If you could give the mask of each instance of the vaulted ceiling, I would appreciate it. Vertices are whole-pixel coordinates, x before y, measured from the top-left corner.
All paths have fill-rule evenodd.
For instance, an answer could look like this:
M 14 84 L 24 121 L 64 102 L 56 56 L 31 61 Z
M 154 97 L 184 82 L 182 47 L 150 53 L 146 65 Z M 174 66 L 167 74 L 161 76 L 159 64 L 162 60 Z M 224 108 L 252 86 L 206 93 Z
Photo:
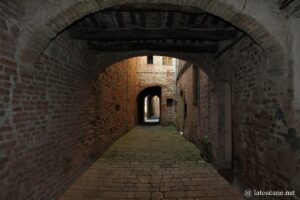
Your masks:
M 158 5 L 146 7 L 136 4 L 111 8 L 89 15 L 73 24 L 68 30 L 69 34 L 72 38 L 86 41 L 91 49 L 103 52 L 120 52 L 146 50 L 152 51 L 181 52 L 212 54 L 216 56 L 233 43 L 246 34 L 220 18 L 200 10 L 166 5 Z

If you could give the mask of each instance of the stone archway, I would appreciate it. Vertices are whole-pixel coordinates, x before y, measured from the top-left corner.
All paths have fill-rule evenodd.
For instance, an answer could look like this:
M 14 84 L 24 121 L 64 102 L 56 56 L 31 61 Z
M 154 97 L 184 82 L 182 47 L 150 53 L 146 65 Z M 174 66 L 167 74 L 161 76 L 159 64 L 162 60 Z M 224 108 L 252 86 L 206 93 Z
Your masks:
M 34 64 L 40 54 L 46 47 L 48 43 L 67 27 L 74 22 L 89 14 L 111 7 L 126 4 L 136 3 L 145 4 L 149 3 L 158 4 L 169 4 L 188 7 L 194 7 L 209 12 L 226 20 L 247 33 L 258 43 L 259 43 L 269 56 L 271 68 L 268 70 L 274 74 L 283 74 L 287 60 L 283 46 L 285 40 L 284 33 L 278 34 L 278 30 L 283 31 L 284 27 L 277 23 L 275 28 L 272 23 L 272 10 L 265 10 L 270 4 L 263 2 L 243 2 L 235 0 L 227 1 L 226 2 L 218 0 L 211 1 L 205 0 L 200 1 L 196 0 L 189 1 L 177 0 L 171 3 L 166 0 L 154 1 L 150 2 L 146 0 L 141 1 L 131 0 L 124 1 L 120 0 L 110 1 L 83 0 L 78 2 L 70 1 L 64 1 L 52 3 L 46 2 L 38 8 L 34 7 L 38 11 L 33 14 L 28 8 L 32 6 L 32 2 L 25 1 L 23 6 L 26 8 L 27 12 L 24 17 L 24 23 L 19 42 L 19 56 L 21 61 L 25 64 Z M 259 15 L 261 10 L 263 14 Z

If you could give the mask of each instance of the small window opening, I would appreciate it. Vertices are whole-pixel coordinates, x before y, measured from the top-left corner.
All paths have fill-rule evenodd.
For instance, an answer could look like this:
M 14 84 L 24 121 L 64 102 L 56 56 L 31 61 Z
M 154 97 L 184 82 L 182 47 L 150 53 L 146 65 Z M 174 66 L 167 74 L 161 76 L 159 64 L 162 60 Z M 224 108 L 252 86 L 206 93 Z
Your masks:
M 164 56 L 163 59 L 163 65 L 172 66 L 173 64 L 173 58 L 172 57 L 168 57 Z
M 183 91 L 181 89 L 180 91 L 180 95 L 182 98 L 183 94 Z
M 173 107 L 174 105 L 174 100 L 172 98 L 168 98 L 167 101 L 167 107 Z
M 151 56 L 147 56 L 147 64 L 153 64 L 153 55 L 149 55 Z

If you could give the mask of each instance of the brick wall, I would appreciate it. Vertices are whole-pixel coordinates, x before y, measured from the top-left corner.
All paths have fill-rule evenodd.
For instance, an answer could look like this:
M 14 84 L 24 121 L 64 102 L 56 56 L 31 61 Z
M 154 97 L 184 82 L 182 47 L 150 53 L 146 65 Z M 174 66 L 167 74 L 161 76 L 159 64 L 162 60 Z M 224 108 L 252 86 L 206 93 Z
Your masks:
M 176 73 L 175 64 L 175 58 L 172 65 L 163 65 L 163 56 L 153 56 L 153 64 L 147 64 L 147 59 L 146 55 L 141 57 L 137 57 L 137 89 L 138 93 L 144 89 L 148 87 L 157 86 L 161 86 L 161 124 L 163 125 L 174 124 L 176 115 L 175 114 L 175 106 L 168 107 L 166 102 L 168 98 L 175 99 L 175 71 Z
M 200 112 L 198 106 L 193 106 L 193 71 L 191 66 L 182 74 L 177 83 L 178 102 L 177 109 L 178 114 L 177 125 L 190 140 L 201 146 L 201 141 L 202 133 L 208 133 L 212 146 L 213 161 L 216 166 L 230 166 L 231 164 L 227 162 L 225 152 L 229 152 L 227 148 L 231 148 L 230 143 L 226 143 L 226 140 L 231 137 L 228 133 L 226 122 L 226 112 L 224 83 L 228 83 L 231 87 L 232 93 L 232 123 L 233 159 L 234 171 L 237 176 L 236 182 L 245 188 L 253 188 L 280 190 L 296 190 L 299 195 L 300 190 L 299 175 L 299 137 L 296 130 L 300 126 L 293 116 L 293 111 L 291 107 L 292 89 L 285 87 L 275 79 L 270 79 L 267 71 L 269 62 L 267 56 L 261 48 L 250 39 L 244 38 L 215 61 L 211 67 L 217 70 L 213 82 L 206 76 L 200 74 Z M 184 112 L 184 103 L 187 103 L 187 115 L 185 119 L 183 118 Z M 183 96 L 178 95 L 182 90 Z
M 210 104 L 209 93 L 209 79 L 207 75 L 199 68 L 198 76 L 197 80 L 199 85 L 198 92 L 198 100 L 196 105 L 194 99 L 194 77 L 194 73 L 198 73 L 193 70 L 193 65 L 186 63 L 181 63 L 181 65 L 188 65 L 184 67 L 178 67 L 185 71 L 178 77 L 177 82 L 177 103 L 176 107 L 177 115 L 177 128 L 184 133 L 185 136 L 196 144 L 201 148 L 201 143 L 204 137 L 209 135 L 209 129 L 211 126 L 209 119 Z M 184 118 L 184 113 L 185 105 L 187 110 L 186 115 Z
M 291 142 L 299 140 L 296 135 L 293 137 L 290 131 L 297 129 L 297 123 L 294 122 L 290 105 L 291 95 L 292 90 L 283 86 L 279 81 L 269 78 L 267 70 L 268 66 L 268 57 L 260 47 L 250 39 L 243 39 L 219 58 L 216 62 L 214 67 L 218 68 L 217 77 L 220 80 L 226 80 L 230 82 L 232 86 L 232 120 L 234 164 L 235 170 L 244 186 L 248 188 L 277 189 L 296 189 L 300 193 L 299 176 L 299 148 Z
M 109 67 L 103 72 L 99 75 L 97 89 L 97 103 L 98 109 L 96 112 L 97 116 L 96 118 L 99 124 L 96 128 L 98 131 L 102 130 L 106 130 L 108 135 L 111 135 L 112 138 L 108 139 L 118 138 L 119 136 L 135 126 L 136 124 L 136 93 L 135 89 L 136 77 L 136 59 L 133 58 L 119 62 Z M 116 134 L 116 136 L 112 135 Z
M 19 157 L 22 157 L 22 148 L 16 149 L 18 136 L 15 131 L 18 127 L 14 126 L 12 115 L 12 112 L 17 112 L 16 108 L 12 107 L 15 100 L 13 97 L 14 88 L 15 84 L 19 78 L 18 73 L 18 68 L 16 60 L 16 49 L 17 39 L 19 35 L 19 26 L 18 22 L 21 12 L 19 2 L 13 0 L 11 1 L 5 0 L 0 2 L 0 199 L 5 199 L 4 196 L 8 189 L 18 187 L 11 183 L 7 188 L 4 183 L 7 181 L 13 182 L 17 185 L 21 180 L 22 182 L 21 175 L 17 169 L 16 171 L 16 175 L 12 176 L 9 169 L 13 170 L 18 167 L 19 163 L 15 160 Z
M 129 60 L 115 64 L 95 79 L 95 75 L 91 74 L 95 59 L 83 44 L 70 40 L 67 35 L 62 34 L 52 42 L 42 54 L 37 64 L 31 68 L 23 67 L 21 71 L 16 71 L 16 63 L 10 57 L 14 49 L 5 57 L 1 56 L 1 101 L 5 103 L 1 105 L 0 146 L 0 199 L 15 200 L 22 199 L 56 199 L 81 172 L 104 152 L 113 141 L 135 125 L 135 73 L 128 71 L 133 61 Z M 13 46 L 14 38 L 1 32 L 4 42 L 10 42 Z
M 61 194 L 75 178 L 109 146 L 120 135 L 135 124 L 136 119 L 135 112 L 136 106 L 133 102 L 138 91 L 134 89 L 136 73 L 122 69 L 123 65 L 128 67 L 136 61 L 126 61 L 116 64 L 114 68 L 108 69 L 96 79 L 91 70 L 94 58 L 82 44 L 71 42 L 65 34 L 53 40 L 41 56 L 37 64 L 29 68 L 17 61 L 16 56 L 17 50 L 16 45 L 19 34 L 19 18 L 23 14 L 18 0 L 2 0 L 0 4 L 0 162 L 0 199 L 54 199 Z M 266 70 L 269 62 L 263 50 L 249 39 L 243 39 L 218 59 L 213 67 L 220 69 L 217 74 L 218 79 L 227 80 L 232 84 L 234 153 L 235 167 L 244 186 L 249 187 L 278 189 L 287 188 L 295 189 L 300 192 L 300 176 L 299 135 L 297 131 L 300 127 L 299 121 L 293 115 L 293 111 L 291 107 L 291 99 L 292 90 L 282 87 L 282 83 L 269 79 Z M 217 103 L 216 92 L 218 88 L 212 85 L 208 91 L 211 104 L 204 103 L 199 105 L 204 107 L 208 105 L 213 119 L 217 111 Z M 41 37 L 32 37 L 36 41 L 25 47 L 35 49 L 42 49 L 48 41 L 45 37 L 45 32 L 39 31 L 35 34 Z M 216 134 L 219 130 L 217 125 L 213 126 L 208 125 L 213 140 L 217 140 Z M 270 44 L 265 46 L 273 47 L 273 41 L 260 38 Z M 200 114 L 200 123 L 205 132 L 205 120 L 201 121 Z M 119 119 L 115 127 L 111 117 Z M 276 52 L 279 48 L 266 48 L 267 50 Z M 102 113 L 104 105 L 109 112 Z M 21 54 L 26 56 L 27 60 L 31 58 L 29 54 Z M 111 92 L 109 88 L 116 89 L 116 93 Z M 121 75 L 116 68 L 127 75 Z M 256 30 L 257 26 L 252 26 L 251 30 Z M 36 56 L 40 51 L 33 52 Z M 210 123 L 215 120 L 208 118 Z M 125 98 L 127 104 L 122 103 Z M 43 43 L 41 48 L 38 43 Z M 61 15 L 57 19 L 62 20 Z M 195 135 L 199 138 L 199 132 Z
M 179 102 L 177 104 L 178 107 L 177 110 L 180 110 L 181 115 L 179 117 L 179 121 L 182 121 L 181 127 L 179 129 L 183 132 L 186 137 L 195 142 L 197 142 L 199 116 L 198 115 L 198 107 L 194 106 L 193 103 L 193 68 L 189 67 L 186 71 L 181 77 L 177 83 L 177 87 L 180 98 Z

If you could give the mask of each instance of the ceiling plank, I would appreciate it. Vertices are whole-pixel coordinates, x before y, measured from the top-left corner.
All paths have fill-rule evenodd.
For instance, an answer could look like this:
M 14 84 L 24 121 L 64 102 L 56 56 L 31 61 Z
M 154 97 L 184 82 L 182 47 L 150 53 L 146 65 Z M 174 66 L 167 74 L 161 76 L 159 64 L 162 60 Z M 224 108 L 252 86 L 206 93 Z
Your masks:
M 173 21 L 175 13 L 173 12 L 168 12 L 166 18 L 167 18 L 166 21 L 166 25 L 165 23 L 166 27 L 167 27 L 171 28 L 173 24 L 174 20 Z
M 100 26 L 99 22 L 97 21 L 99 20 L 97 20 L 95 15 L 91 15 L 90 18 L 93 24 L 93 26 L 98 27 Z
M 113 41 L 116 40 L 144 40 L 151 39 L 155 40 L 160 39 L 179 39 L 202 40 L 207 40 L 218 41 L 229 40 L 233 39 L 238 35 L 238 31 L 235 29 L 222 28 L 206 29 L 184 28 L 135 28 L 113 29 L 92 28 L 88 27 L 70 27 L 69 33 L 72 38 L 86 40 L 102 40 L 100 41 L 109 40 Z
M 197 27 L 200 28 L 201 27 L 205 28 L 203 27 L 207 27 L 207 24 L 206 24 L 209 17 L 208 13 L 207 15 L 206 13 L 205 16 L 204 14 L 201 20 L 201 21 L 200 25 L 199 23 Z
M 197 8 L 191 7 L 184 7 L 175 5 L 165 4 L 153 4 L 146 6 L 142 4 L 129 4 L 127 5 L 123 5 L 104 9 L 104 11 L 116 11 L 135 12 L 133 11 L 142 12 L 176 12 L 188 14 L 200 14 L 204 13 L 203 11 Z
M 98 14 L 94 16 L 97 21 L 101 26 L 103 28 L 107 28 L 108 27 L 103 20 L 101 15 Z
M 140 43 L 123 43 L 118 42 L 110 44 L 111 43 L 106 43 L 88 42 L 89 46 L 93 49 L 98 51 L 113 52 L 137 51 L 143 50 L 154 51 L 158 51 L 177 52 L 181 52 L 202 53 L 207 54 L 216 53 L 218 50 L 218 45 L 216 44 L 194 45 L 184 44 L 177 44 L 169 43 L 171 44 L 163 43 L 152 43 L 148 42 Z
M 133 12 L 129 12 L 130 18 L 130 20 L 133 25 L 137 25 L 136 14 Z
M 116 12 L 114 13 L 116 21 L 119 27 L 124 28 L 124 21 L 122 12 Z
M 193 26 L 195 23 L 197 19 L 198 15 L 196 15 L 192 14 L 194 15 L 189 15 L 188 22 L 186 23 L 190 26 Z
M 139 12 L 139 18 L 140 26 L 142 27 L 146 27 L 146 17 L 144 13 L 143 12 Z
M 157 12 L 156 18 L 157 22 L 156 25 L 157 27 L 161 27 L 163 18 L 163 16 L 162 12 Z

